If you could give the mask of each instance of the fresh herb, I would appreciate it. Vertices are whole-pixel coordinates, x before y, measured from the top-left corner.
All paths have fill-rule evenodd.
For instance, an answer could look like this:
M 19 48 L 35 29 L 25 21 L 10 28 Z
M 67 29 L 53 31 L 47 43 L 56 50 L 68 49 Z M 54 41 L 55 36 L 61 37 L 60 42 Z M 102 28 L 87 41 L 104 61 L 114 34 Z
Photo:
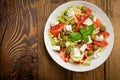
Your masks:
M 71 33 L 68 38 L 69 38 L 70 41 L 77 41 L 81 39 L 81 34 L 78 32 L 73 32 L 75 33 Z
M 90 41 L 89 40 L 88 36 L 92 34 L 94 29 L 94 25 L 90 25 L 85 28 L 80 28 L 80 32 L 82 36 L 82 39 L 86 42 Z
M 94 29 L 94 25 L 90 25 L 86 27 L 87 34 L 90 35 L 92 34 Z

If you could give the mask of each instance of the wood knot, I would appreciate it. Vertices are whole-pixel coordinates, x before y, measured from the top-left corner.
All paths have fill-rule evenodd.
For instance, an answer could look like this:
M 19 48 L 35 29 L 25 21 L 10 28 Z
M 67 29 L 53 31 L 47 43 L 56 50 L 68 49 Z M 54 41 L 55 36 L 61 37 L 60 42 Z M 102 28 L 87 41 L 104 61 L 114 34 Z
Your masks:
M 52 0 L 53 3 L 55 3 L 59 2 L 59 0 Z

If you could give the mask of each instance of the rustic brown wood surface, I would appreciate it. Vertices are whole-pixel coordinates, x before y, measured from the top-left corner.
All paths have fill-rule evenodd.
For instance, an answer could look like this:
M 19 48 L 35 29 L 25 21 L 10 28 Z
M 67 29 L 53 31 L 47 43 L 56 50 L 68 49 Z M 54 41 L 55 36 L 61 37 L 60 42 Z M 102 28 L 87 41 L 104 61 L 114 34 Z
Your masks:
M 45 23 L 52 11 L 60 5 L 66 2 L 71 1 L 69 0 L 0 0 L 0 80 L 120 80 L 120 29 L 120 0 L 84 0 L 94 4 L 101 8 L 107 15 L 110 19 L 112 23 L 114 29 L 115 37 L 114 46 L 110 56 L 104 64 L 103 64 L 99 67 L 91 71 L 80 73 L 69 71 L 61 67 L 56 63 L 55 63 L 49 55 L 45 47 L 44 42 L 43 35 Z

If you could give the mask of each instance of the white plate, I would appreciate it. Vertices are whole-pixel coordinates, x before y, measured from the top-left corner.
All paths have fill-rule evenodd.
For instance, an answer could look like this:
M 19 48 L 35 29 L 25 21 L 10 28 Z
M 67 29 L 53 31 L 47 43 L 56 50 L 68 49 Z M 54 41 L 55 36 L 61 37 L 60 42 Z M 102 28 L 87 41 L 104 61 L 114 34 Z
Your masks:
M 99 8 L 93 4 L 88 2 L 82 1 L 70 1 L 72 2 L 68 2 L 62 5 L 55 9 L 49 17 L 46 23 L 44 31 L 44 41 L 49 54 L 56 63 L 57 63 L 64 68 L 72 71 L 79 72 L 83 72 L 95 69 L 96 68 L 102 64 L 103 64 L 110 54 L 112 50 L 114 42 L 114 34 L 113 29 L 111 23 L 109 19 L 103 11 Z M 48 31 L 50 28 L 50 21 L 55 20 L 58 15 L 58 13 L 59 15 L 61 11 L 68 7 L 72 5 L 78 5 L 80 4 L 84 5 L 90 8 L 91 10 L 92 8 L 93 13 L 95 13 L 97 17 L 101 19 L 106 26 L 107 27 L 107 31 L 111 34 L 110 35 L 108 39 L 108 43 L 109 43 L 105 50 L 104 51 L 102 55 L 103 56 L 98 57 L 100 58 L 94 59 L 92 60 L 90 66 L 81 66 L 68 63 L 66 63 L 61 59 L 57 53 L 52 50 L 52 46 L 49 38 Z

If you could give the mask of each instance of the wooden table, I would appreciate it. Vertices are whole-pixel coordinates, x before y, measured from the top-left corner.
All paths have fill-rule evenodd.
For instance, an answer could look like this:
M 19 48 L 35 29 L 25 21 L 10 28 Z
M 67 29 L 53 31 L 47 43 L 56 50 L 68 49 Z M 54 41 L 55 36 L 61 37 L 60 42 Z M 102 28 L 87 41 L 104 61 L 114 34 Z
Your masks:
M 99 67 L 91 71 L 80 73 L 69 71 L 61 67 L 56 63 L 55 63 L 49 55 L 45 47 L 44 43 L 43 34 L 45 23 L 52 11 L 60 5 L 64 3 L 70 1 L 68 0 L 0 0 L 0 80 L 120 80 L 120 12 L 120 0 L 85 0 L 92 3 L 100 7 L 107 15 L 110 19 L 114 28 L 115 38 L 114 46 L 110 56 L 104 64 L 103 64 Z

